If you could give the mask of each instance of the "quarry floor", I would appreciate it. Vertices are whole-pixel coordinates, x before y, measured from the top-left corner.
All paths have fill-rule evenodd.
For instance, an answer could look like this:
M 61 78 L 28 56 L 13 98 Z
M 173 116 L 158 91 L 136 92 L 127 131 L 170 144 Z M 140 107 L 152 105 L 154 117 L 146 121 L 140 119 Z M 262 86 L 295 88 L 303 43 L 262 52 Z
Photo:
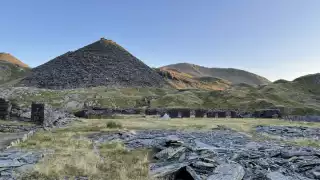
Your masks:
M 51 150 L 53 151 L 45 156 L 29 171 L 23 174 L 23 179 L 62 179 L 66 177 L 76 177 L 80 179 L 114 179 L 125 180 L 134 179 L 138 180 L 149 179 L 150 148 L 140 148 L 128 151 L 124 144 L 120 142 L 96 141 L 102 138 L 106 134 L 129 132 L 133 134 L 142 130 L 182 131 L 187 132 L 193 132 L 220 131 L 224 129 L 230 129 L 236 132 L 242 136 L 257 142 L 274 141 L 281 144 L 296 146 L 312 147 L 319 148 L 319 141 L 316 139 L 309 139 L 306 137 L 299 137 L 292 139 L 287 138 L 283 139 L 275 138 L 273 129 L 271 134 L 266 133 L 268 129 L 260 133 L 256 130 L 256 126 L 299 126 L 320 128 L 320 123 L 291 122 L 277 119 L 215 119 L 203 118 L 199 119 L 193 118 L 164 120 L 154 117 L 132 116 L 118 116 L 114 119 L 81 119 L 64 128 L 54 129 L 50 131 L 40 131 L 26 141 L 19 144 L 14 147 L 16 149 L 22 149 L 26 151 Z M 10 139 L 14 139 L 22 135 L 18 133 L 2 133 L 1 136 L 0 144 L 7 144 Z

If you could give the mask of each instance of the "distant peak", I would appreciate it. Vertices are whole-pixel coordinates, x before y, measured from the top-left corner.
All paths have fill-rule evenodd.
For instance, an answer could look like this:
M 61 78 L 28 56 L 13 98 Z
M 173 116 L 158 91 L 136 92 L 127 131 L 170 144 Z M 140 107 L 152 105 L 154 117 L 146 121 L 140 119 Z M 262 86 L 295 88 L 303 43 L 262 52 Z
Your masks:
M 114 49 L 120 49 L 126 51 L 125 49 L 118 44 L 112 40 L 111 40 L 103 37 L 98 40 L 79 49 L 76 51 L 87 51 L 102 54 L 107 53 L 111 50 L 110 49 L 116 50 Z
M 0 60 L 4 61 L 20 66 L 20 67 L 29 68 L 29 66 L 18 59 L 9 53 L 1 52 L 0 55 Z
M 117 44 L 115 42 L 109 39 L 107 39 L 103 37 L 101 39 L 100 37 L 100 42 L 103 43 L 107 43 L 105 44 L 112 43 Z

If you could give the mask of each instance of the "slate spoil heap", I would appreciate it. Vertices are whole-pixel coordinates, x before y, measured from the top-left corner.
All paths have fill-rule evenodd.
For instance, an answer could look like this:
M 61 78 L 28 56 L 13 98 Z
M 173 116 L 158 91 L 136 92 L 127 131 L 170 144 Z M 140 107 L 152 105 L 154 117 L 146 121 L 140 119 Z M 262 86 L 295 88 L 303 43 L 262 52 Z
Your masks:
M 147 148 L 154 149 L 153 157 L 150 164 L 150 175 L 157 179 L 166 180 L 266 180 L 301 180 L 320 179 L 320 151 L 309 147 L 297 147 L 271 142 L 255 142 L 245 135 L 223 128 L 225 130 L 219 130 L 204 132 L 193 132 L 161 130 L 152 130 L 138 131 L 134 133 L 126 132 L 112 132 L 89 135 L 88 138 L 93 140 L 96 143 L 101 143 L 115 141 L 122 141 L 128 149 Z
M 113 41 L 102 38 L 100 40 L 73 52 L 68 52 L 42 65 L 32 69 L 32 73 L 21 81 L 18 86 L 36 87 L 40 88 L 55 89 L 67 89 L 93 87 L 101 86 L 114 87 L 163 87 L 166 83 L 164 79 L 153 70 Z

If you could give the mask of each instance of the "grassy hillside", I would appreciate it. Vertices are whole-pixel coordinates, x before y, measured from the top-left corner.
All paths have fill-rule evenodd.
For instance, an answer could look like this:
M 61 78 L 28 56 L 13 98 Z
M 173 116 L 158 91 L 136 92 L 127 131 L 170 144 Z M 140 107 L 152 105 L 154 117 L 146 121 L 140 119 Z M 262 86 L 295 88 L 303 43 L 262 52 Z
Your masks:
M 24 77 L 30 70 L 30 68 L 25 64 L 10 54 L 6 53 L 0 53 L 0 85 L 2 85 L 11 81 L 14 80 Z
M 210 77 L 223 79 L 228 81 L 232 83 L 233 84 L 245 83 L 253 85 L 269 84 L 271 82 L 265 78 L 249 72 L 242 70 L 231 68 L 209 68 L 187 63 L 180 63 L 178 64 L 174 64 L 162 67 L 161 69 L 165 71 L 166 70 L 175 70 L 188 75 L 193 78 L 206 77 Z
M 5 61 L 19 66 L 24 68 L 28 68 L 30 67 L 26 64 L 22 62 L 18 59 L 12 55 L 8 53 L 0 53 L 0 61 Z
M 32 101 L 42 101 L 56 107 L 66 108 L 70 111 L 75 111 L 83 108 L 85 104 L 89 106 L 114 107 L 128 108 L 137 107 L 142 108 L 147 106 L 145 98 L 152 98 L 151 103 L 151 107 L 178 107 L 201 108 L 212 108 L 239 109 L 245 111 L 252 111 L 261 108 L 279 108 L 285 113 L 298 115 L 305 114 L 320 114 L 320 91 L 310 91 L 305 84 L 294 81 L 285 83 L 273 83 L 257 87 L 246 84 L 233 85 L 225 90 L 210 90 L 188 89 L 182 90 L 158 88 L 131 88 L 113 89 L 102 87 L 91 88 L 83 89 L 65 90 L 60 91 L 29 88 L 0 88 L 0 96 L 5 96 L 23 106 L 29 107 Z M 314 88 L 314 85 L 309 86 Z
M 13 64 L 9 62 L 0 60 L 0 85 L 6 83 L 7 83 L 13 80 L 24 77 L 30 70 L 29 68 L 22 67 L 15 64 Z
M 229 87 L 231 84 L 230 82 L 219 78 L 209 77 L 193 77 L 192 75 L 178 71 L 178 70 L 166 68 L 158 68 L 156 69 L 155 69 L 162 77 L 168 81 L 171 86 L 177 89 L 192 89 L 213 90 L 223 90 Z

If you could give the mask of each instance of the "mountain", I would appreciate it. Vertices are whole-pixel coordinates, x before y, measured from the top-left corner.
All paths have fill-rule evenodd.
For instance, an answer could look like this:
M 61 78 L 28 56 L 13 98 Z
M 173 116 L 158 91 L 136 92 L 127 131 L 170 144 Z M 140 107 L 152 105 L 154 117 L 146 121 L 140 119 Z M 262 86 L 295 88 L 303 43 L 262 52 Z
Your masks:
M 124 48 L 112 41 L 101 38 L 100 40 L 81 48 L 73 52 L 68 52 L 48 62 L 33 69 L 30 75 L 23 79 L 18 85 L 23 86 L 35 87 L 53 89 L 67 89 L 93 87 L 99 86 L 116 87 L 163 87 L 167 85 L 167 82 L 157 73 L 151 68 L 146 65 L 127 51 Z
M 0 53 L 0 85 L 10 82 L 10 81 L 24 77 L 30 70 L 30 69 L 27 65 L 16 58 L 10 54 L 6 53 Z
M 242 70 L 231 68 L 210 68 L 204 67 L 197 65 L 185 63 L 177 63 L 179 64 L 174 64 L 165 66 L 160 68 L 163 71 L 178 71 L 179 73 L 183 73 L 188 75 L 189 77 L 193 78 L 197 78 L 210 77 L 222 79 L 227 81 L 231 83 L 232 84 L 238 84 L 243 83 L 251 85 L 259 85 L 272 83 L 267 79 L 265 78 L 255 74 Z
M 26 64 L 22 62 L 15 57 L 8 53 L 0 53 L 0 61 L 5 61 L 10 63 L 13 64 L 17 65 L 23 68 L 28 68 L 30 67 Z

